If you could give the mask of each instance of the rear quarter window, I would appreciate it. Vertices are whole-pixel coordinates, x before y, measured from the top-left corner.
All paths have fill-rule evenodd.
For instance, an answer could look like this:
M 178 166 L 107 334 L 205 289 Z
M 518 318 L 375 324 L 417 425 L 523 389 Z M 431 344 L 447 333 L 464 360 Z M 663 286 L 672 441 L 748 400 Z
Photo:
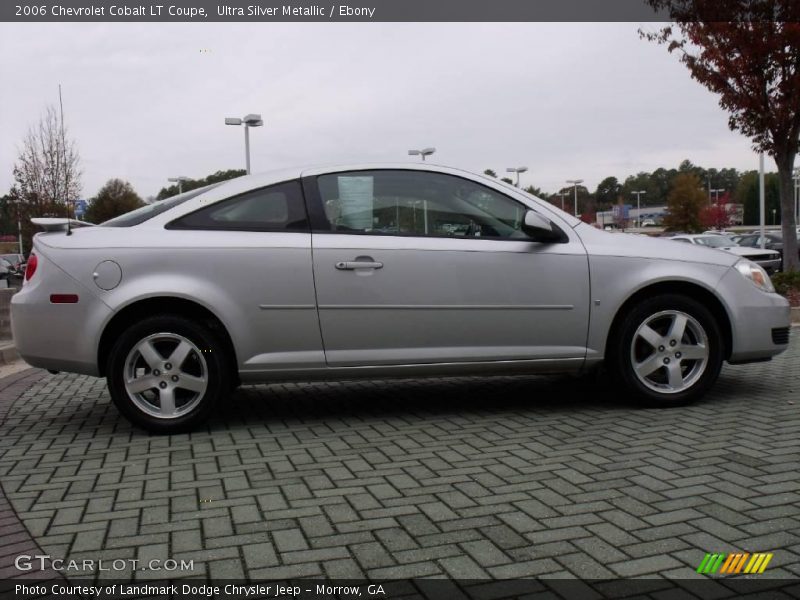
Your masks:
M 102 223 L 100 225 L 106 227 L 128 227 L 140 224 L 162 213 L 204 193 L 220 185 L 225 182 L 219 182 L 204 187 L 189 191 L 179 195 L 147 205 L 124 214 Z
M 309 225 L 300 182 L 295 180 L 244 193 L 215 203 L 183 216 L 170 223 L 167 229 L 259 231 L 309 231 Z

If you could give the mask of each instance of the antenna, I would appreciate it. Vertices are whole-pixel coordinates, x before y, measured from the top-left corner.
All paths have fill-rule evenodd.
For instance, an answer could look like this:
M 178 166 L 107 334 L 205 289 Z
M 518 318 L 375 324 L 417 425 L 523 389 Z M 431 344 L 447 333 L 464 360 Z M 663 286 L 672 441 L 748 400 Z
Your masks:
M 59 161 L 60 162 L 62 158 L 62 153 L 66 155 L 64 126 L 63 107 L 61 84 L 58 84 L 59 95 L 60 117 L 60 136 Z M 65 198 L 65 206 L 67 214 L 66 236 L 71 236 L 71 217 L 69 203 L 69 198 Z M 67 194 L 69 187 L 68 182 L 65 182 L 64 190 Z M 65 163 L 64 175 L 65 179 L 68 175 L 68 170 Z

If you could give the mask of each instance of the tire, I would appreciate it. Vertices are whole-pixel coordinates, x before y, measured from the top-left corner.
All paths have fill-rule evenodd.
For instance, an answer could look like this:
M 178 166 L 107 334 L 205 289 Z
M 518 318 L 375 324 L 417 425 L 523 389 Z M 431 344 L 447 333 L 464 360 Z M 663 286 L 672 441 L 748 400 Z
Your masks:
M 205 420 L 223 395 L 230 389 L 232 379 L 224 345 L 213 331 L 200 323 L 177 315 L 156 315 L 134 324 L 124 331 L 111 350 L 106 367 L 108 385 L 112 400 L 122 414 L 134 424 L 153 433 L 168 434 L 190 430 Z
M 686 405 L 702 397 L 715 382 L 721 369 L 725 353 L 724 340 L 718 323 L 712 313 L 699 302 L 689 297 L 676 294 L 663 294 L 643 301 L 636 305 L 625 315 L 610 344 L 608 362 L 615 379 L 639 402 L 649 406 L 666 407 Z

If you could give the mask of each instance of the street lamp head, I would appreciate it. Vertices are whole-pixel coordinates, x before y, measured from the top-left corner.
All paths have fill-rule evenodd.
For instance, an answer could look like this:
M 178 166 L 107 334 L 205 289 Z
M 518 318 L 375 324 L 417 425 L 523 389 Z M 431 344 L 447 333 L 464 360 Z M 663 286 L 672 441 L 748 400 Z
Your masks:
M 263 125 L 263 121 L 260 114 L 248 114 L 242 119 L 245 124 L 249 127 L 258 127 Z
M 237 126 L 242 124 L 242 119 L 238 118 L 225 118 L 225 124 L 228 125 L 233 125 Z
M 584 181 L 583 179 L 576 179 L 574 180 L 566 180 L 567 183 L 572 184 L 576 186 Z
M 421 156 L 424 160 L 426 156 L 432 155 L 437 149 L 433 147 L 429 147 L 419 150 L 415 149 L 407 151 L 410 156 Z
M 172 177 L 168 178 L 169 183 L 170 182 L 179 182 L 188 181 L 189 179 L 188 177 L 184 176 L 179 176 L 177 177 Z

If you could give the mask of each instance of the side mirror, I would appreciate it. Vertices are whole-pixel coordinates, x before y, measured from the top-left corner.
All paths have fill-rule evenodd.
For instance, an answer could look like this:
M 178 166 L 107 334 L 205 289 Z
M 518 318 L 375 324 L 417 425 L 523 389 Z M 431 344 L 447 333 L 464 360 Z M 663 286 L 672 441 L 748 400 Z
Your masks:
M 530 237 L 535 241 L 546 243 L 563 243 L 568 241 L 567 235 L 547 218 L 532 210 L 529 210 L 525 213 L 521 229 Z

